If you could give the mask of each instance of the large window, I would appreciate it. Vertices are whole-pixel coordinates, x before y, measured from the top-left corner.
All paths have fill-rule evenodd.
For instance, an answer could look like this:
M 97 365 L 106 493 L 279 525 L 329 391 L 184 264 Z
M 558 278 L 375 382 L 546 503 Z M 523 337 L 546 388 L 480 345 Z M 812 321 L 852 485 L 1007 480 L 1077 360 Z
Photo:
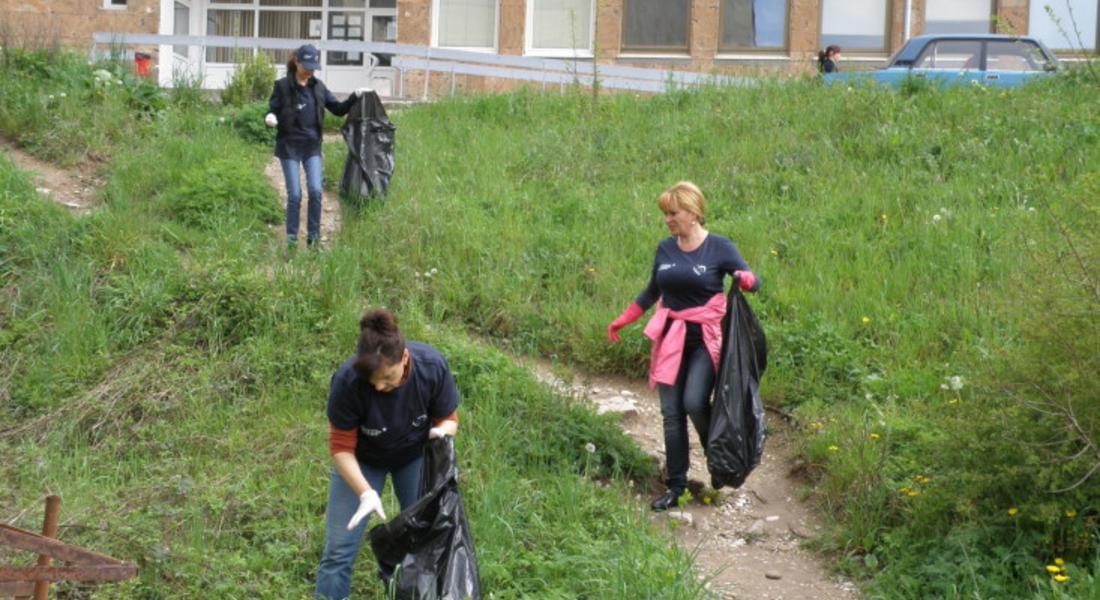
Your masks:
M 623 17 L 623 49 L 628 50 L 661 50 L 683 52 L 688 52 L 690 13 L 690 0 L 624 0 Z
M 927 0 L 926 8 L 924 33 L 950 34 L 983 33 L 988 33 L 992 31 L 992 4 L 990 0 Z
M 267 38 L 289 39 L 306 41 L 321 39 L 321 33 L 322 13 L 311 11 L 274 11 L 260 10 L 259 15 L 259 24 L 258 37 Z M 263 50 L 278 64 L 285 64 L 293 51 L 288 49 L 274 50 Z M 260 0 L 264 2 L 271 2 L 276 0 Z
M 496 45 L 497 0 L 435 0 L 433 13 L 435 17 L 434 23 L 436 45 L 444 47 L 482 49 L 494 49 Z
M 1095 0 L 1043 0 L 1031 0 L 1029 7 L 1029 20 L 1028 31 L 1030 35 L 1043 41 L 1048 47 L 1058 49 L 1076 49 L 1097 50 L 1097 11 L 1099 2 Z M 1053 14 L 1048 13 L 1047 8 L 1048 4 Z
M 788 0 L 721 0 L 721 41 L 720 46 L 722 50 L 763 49 L 784 49 L 787 44 L 787 26 Z
M 211 9 L 207 13 L 206 35 L 211 36 L 244 37 L 251 37 L 255 36 L 254 27 L 255 10 L 219 10 Z M 207 47 L 206 61 L 216 63 L 235 63 L 241 51 L 235 48 L 217 47 Z
M 885 52 L 887 44 L 887 18 L 889 4 L 888 0 L 822 0 L 822 11 L 821 46 L 838 45 L 846 52 Z
M 557 54 L 590 56 L 592 48 L 592 37 L 594 14 L 594 0 L 527 0 L 527 9 L 528 53 L 541 54 Z

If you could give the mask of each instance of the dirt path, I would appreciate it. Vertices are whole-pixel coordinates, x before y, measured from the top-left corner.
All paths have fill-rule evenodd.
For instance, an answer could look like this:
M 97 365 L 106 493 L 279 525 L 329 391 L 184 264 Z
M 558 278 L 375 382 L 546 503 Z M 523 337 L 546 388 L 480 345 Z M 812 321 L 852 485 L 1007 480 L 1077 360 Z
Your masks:
M 48 196 L 51 200 L 76 212 L 86 212 L 96 207 L 96 195 L 103 182 L 89 168 L 79 168 L 67 170 L 37 158 L 0 137 L 0 151 L 20 169 L 31 173 L 33 182 L 38 193 Z
M 322 247 L 328 247 L 339 230 L 341 221 L 340 202 L 337 193 L 326 191 L 323 196 L 321 226 L 321 237 Z M 286 196 L 286 186 L 280 161 L 277 157 L 272 156 L 265 168 L 264 173 L 271 184 L 276 190 L 280 201 L 285 210 Z M 308 194 L 305 188 L 305 174 L 300 171 L 299 177 L 302 184 L 302 195 L 300 217 L 299 245 L 305 244 L 307 222 Z M 285 230 L 285 223 L 271 226 L 282 234 Z M 330 141 L 342 139 L 338 136 L 326 135 L 324 141 Z
M 686 551 L 694 553 L 699 576 L 709 577 L 709 589 L 720 598 L 763 599 L 812 599 L 833 600 L 858 598 L 856 587 L 851 583 L 827 574 L 820 561 L 801 547 L 801 541 L 815 535 L 819 526 L 812 513 L 798 499 L 798 483 L 789 476 L 790 450 L 787 438 L 787 427 L 782 420 L 769 413 L 770 436 L 767 440 L 762 464 L 753 471 L 745 485 L 737 490 L 723 489 L 711 505 L 703 505 L 697 497 L 684 510 L 651 514 L 654 521 L 671 527 L 676 538 Z M 555 377 L 548 364 L 527 362 L 539 379 L 565 393 L 594 403 L 601 412 L 610 411 L 622 414 L 621 426 L 645 451 L 663 464 L 664 448 L 661 417 L 656 392 L 648 389 L 645 382 L 623 378 L 596 378 L 579 375 L 572 384 Z M 709 483 L 705 460 L 693 431 L 690 480 Z

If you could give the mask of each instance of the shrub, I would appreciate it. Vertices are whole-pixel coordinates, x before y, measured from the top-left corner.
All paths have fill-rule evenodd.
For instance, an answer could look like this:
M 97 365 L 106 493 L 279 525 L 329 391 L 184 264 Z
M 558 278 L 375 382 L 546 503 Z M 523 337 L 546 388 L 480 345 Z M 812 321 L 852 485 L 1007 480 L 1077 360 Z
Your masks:
M 265 126 L 264 118 L 269 109 L 266 101 L 256 101 L 248 104 L 235 111 L 231 117 L 231 122 L 234 130 L 246 141 L 273 146 L 275 142 L 277 129 Z
M 169 210 L 174 218 L 187 225 L 204 229 L 209 229 L 228 221 L 236 222 L 246 227 L 251 223 L 277 223 L 282 218 L 275 192 L 264 178 L 260 169 L 226 158 L 215 158 L 186 174 L 177 190 L 169 198 Z
M 238 54 L 238 66 L 222 94 L 222 103 L 233 106 L 241 106 L 254 101 L 267 98 L 272 90 L 272 85 L 276 77 L 276 69 L 269 56 L 265 52 L 260 52 L 248 57 Z

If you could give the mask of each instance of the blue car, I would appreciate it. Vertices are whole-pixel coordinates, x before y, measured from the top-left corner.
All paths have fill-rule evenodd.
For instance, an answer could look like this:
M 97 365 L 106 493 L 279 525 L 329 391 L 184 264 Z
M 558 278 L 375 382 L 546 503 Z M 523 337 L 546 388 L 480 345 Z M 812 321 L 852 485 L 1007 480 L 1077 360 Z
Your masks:
M 1057 58 L 1044 44 L 1035 38 L 994 34 L 948 35 L 930 34 L 912 38 L 892 56 L 885 68 L 872 71 L 835 72 L 823 75 L 824 83 L 849 85 L 870 81 L 897 87 L 910 78 L 928 81 L 943 85 L 962 85 L 967 84 L 1006 87 L 1018 86 L 1034 78 L 1051 76 L 1058 68 Z

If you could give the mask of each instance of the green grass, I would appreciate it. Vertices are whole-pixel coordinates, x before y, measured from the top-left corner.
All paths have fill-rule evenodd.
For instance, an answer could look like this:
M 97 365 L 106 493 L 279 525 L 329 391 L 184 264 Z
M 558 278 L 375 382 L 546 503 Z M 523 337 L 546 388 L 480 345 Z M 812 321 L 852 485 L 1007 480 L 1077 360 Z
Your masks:
M 37 198 L 23 176 L 0 162 L 0 270 L 6 302 L 0 309 L 4 422 L 20 424 L 0 432 L 0 496 L 6 514 L 33 512 L 45 491 L 62 492 L 73 540 L 142 563 L 140 580 L 98 592 L 104 597 L 282 597 L 306 594 L 319 551 L 326 473 L 322 401 L 330 372 L 354 343 L 355 321 L 366 306 L 394 307 L 411 335 L 444 348 L 466 399 L 458 449 L 485 589 L 503 597 L 699 597 L 686 557 L 646 526 L 627 482 L 648 483 L 655 470 L 610 423 L 554 397 L 494 350 L 472 345 L 466 334 L 513 352 L 535 354 L 588 371 L 640 375 L 649 354 L 638 324 L 626 329 L 622 344 L 606 343 L 605 326 L 645 284 L 656 243 L 666 234 L 654 198 L 678 179 L 694 180 L 709 197 L 708 228 L 733 239 L 764 283 L 752 302 L 768 333 L 771 353 L 763 394 L 803 423 L 798 449 L 808 477 L 807 494 L 830 523 L 816 545 L 876 597 L 1095 597 L 1100 495 L 1094 478 L 1070 490 L 1097 459 L 1057 460 L 1100 438 L 1095 272 L 1100 190 L 1100 114 L 1096 85 L 1079 76 L 1003 93 L 981 89 L 887 91 L 820 87 L 812 80 L 650 97 L 513 94 L 452 100 L 397 113 L 397 168 L 389 198 L 344 212 L 343 230 L 330 252 L 279 259 L 279 233 L 261 223 L 276 202 L 251 178 L 271 152 L 238 119 L 247 113 L 173 105 L 135 129 L 109 165 L 103 206 L 92 217 L 73 217 Z M 0 93 L 0 127 L 46 158 L 85 160 L 116 139 L 118 118 L 35 120 L 22 103 L 41 100 L 20 77 L 40 63 L 28 60 Z M 326 146 L 326 178 L 333 186 L 344 160 L 338 144 Z M 1057 585 L 1043 567 L 1064 557 L 1072 579 Z M 358 593 L 378 594 L 370 577 L 359 576 Z M 124 111 L 128 99 L 105 96 L 111 110 Z M 55 136 L 54 131 L 83 131 L 79 139 Z M 63 74 L 79 68 L 44 63 Z

